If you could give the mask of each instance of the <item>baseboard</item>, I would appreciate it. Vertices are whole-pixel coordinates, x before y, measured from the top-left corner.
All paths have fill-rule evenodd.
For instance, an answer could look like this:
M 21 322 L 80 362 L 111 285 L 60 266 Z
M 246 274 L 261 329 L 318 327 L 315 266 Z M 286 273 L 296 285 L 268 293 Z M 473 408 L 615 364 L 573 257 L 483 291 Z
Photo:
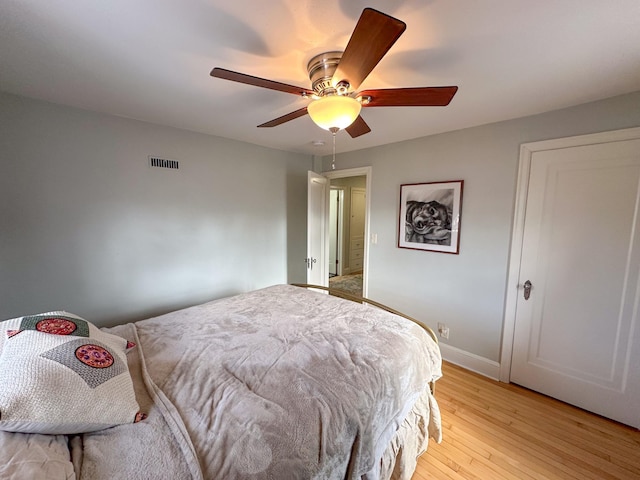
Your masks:
M 485 376 L 499 381 L 500 373 L 500 363 L 493 361 L 440 342 L 440 348 L 444 360 Z

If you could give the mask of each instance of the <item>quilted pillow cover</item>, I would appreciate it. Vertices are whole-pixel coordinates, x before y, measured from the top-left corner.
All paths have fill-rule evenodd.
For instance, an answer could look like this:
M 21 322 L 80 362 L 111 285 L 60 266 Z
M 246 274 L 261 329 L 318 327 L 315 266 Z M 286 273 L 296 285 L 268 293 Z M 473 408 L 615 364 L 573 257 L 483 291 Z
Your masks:
M 66 312 L 50 312 L 41 314 L 16 318 L 0 322 L 0 430 L 27 433 L 58 434 L 74 434 L 99 430 L 117 425 L 138 421 L 145 416 L 140 414 L 127 364 L 126 351 L 131 345 L 125 339 L 102 331 L 89 322 L 76 315 Z

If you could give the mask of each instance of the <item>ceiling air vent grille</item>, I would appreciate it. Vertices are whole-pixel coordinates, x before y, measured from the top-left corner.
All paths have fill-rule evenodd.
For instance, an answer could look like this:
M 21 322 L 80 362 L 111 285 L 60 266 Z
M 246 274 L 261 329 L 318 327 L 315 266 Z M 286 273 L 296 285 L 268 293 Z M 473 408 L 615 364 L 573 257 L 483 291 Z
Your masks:
M 149 156 L 149 163 L 150 167 L 162 168 L 171 169 L 175 169 L 175 170 L 179 169 L 179 162 L 176 160 L 171 160 L 158 157 Z

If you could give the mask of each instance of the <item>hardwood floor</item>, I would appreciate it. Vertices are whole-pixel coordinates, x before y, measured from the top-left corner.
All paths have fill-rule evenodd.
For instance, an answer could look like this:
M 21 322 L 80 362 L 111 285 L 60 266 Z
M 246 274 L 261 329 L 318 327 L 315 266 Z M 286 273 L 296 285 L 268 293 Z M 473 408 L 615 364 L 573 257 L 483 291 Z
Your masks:
M 518 386 L 497 382 L 450 364 L 444 364 L 444 377 L 436 383 L 436 396 L 441 410 L 443 426 L 443 441 L 440 445 L 431 441 L 427 452 L 420 457 L 417 469 L 411 480 L 444 479 L 450 480 L 465 479 L 493 480 L 506 479 L 595 479 L 640 479 L 640 431 L 600 417 Z

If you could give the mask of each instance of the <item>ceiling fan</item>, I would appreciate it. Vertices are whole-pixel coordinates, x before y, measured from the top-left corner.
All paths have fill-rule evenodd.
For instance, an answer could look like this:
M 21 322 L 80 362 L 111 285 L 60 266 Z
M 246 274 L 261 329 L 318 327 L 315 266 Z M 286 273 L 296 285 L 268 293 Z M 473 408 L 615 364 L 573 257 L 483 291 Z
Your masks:
M 304 88 L 240 73 L 217 67 L 211 71 L 210 76 L 296 95 L 311 99 L 310 105 L 260 125 L 258 127 L 273 127 L 303 116 L 309 114 L 314 122 L 334 134 L 340 129 L 346 129 L 352 139 L 372 131 L 360 114 L 361 107 L 412 106 L 447 106 L 457 91 L 457 86 L 380 89 L 357 91 L 358 88 L 406 29 L 404 22 L 371 8 L 364 8 L 344 52 L 333 51 L 317 55 L 309 61 L 307 69 L 312 85 L 312 89 Z

